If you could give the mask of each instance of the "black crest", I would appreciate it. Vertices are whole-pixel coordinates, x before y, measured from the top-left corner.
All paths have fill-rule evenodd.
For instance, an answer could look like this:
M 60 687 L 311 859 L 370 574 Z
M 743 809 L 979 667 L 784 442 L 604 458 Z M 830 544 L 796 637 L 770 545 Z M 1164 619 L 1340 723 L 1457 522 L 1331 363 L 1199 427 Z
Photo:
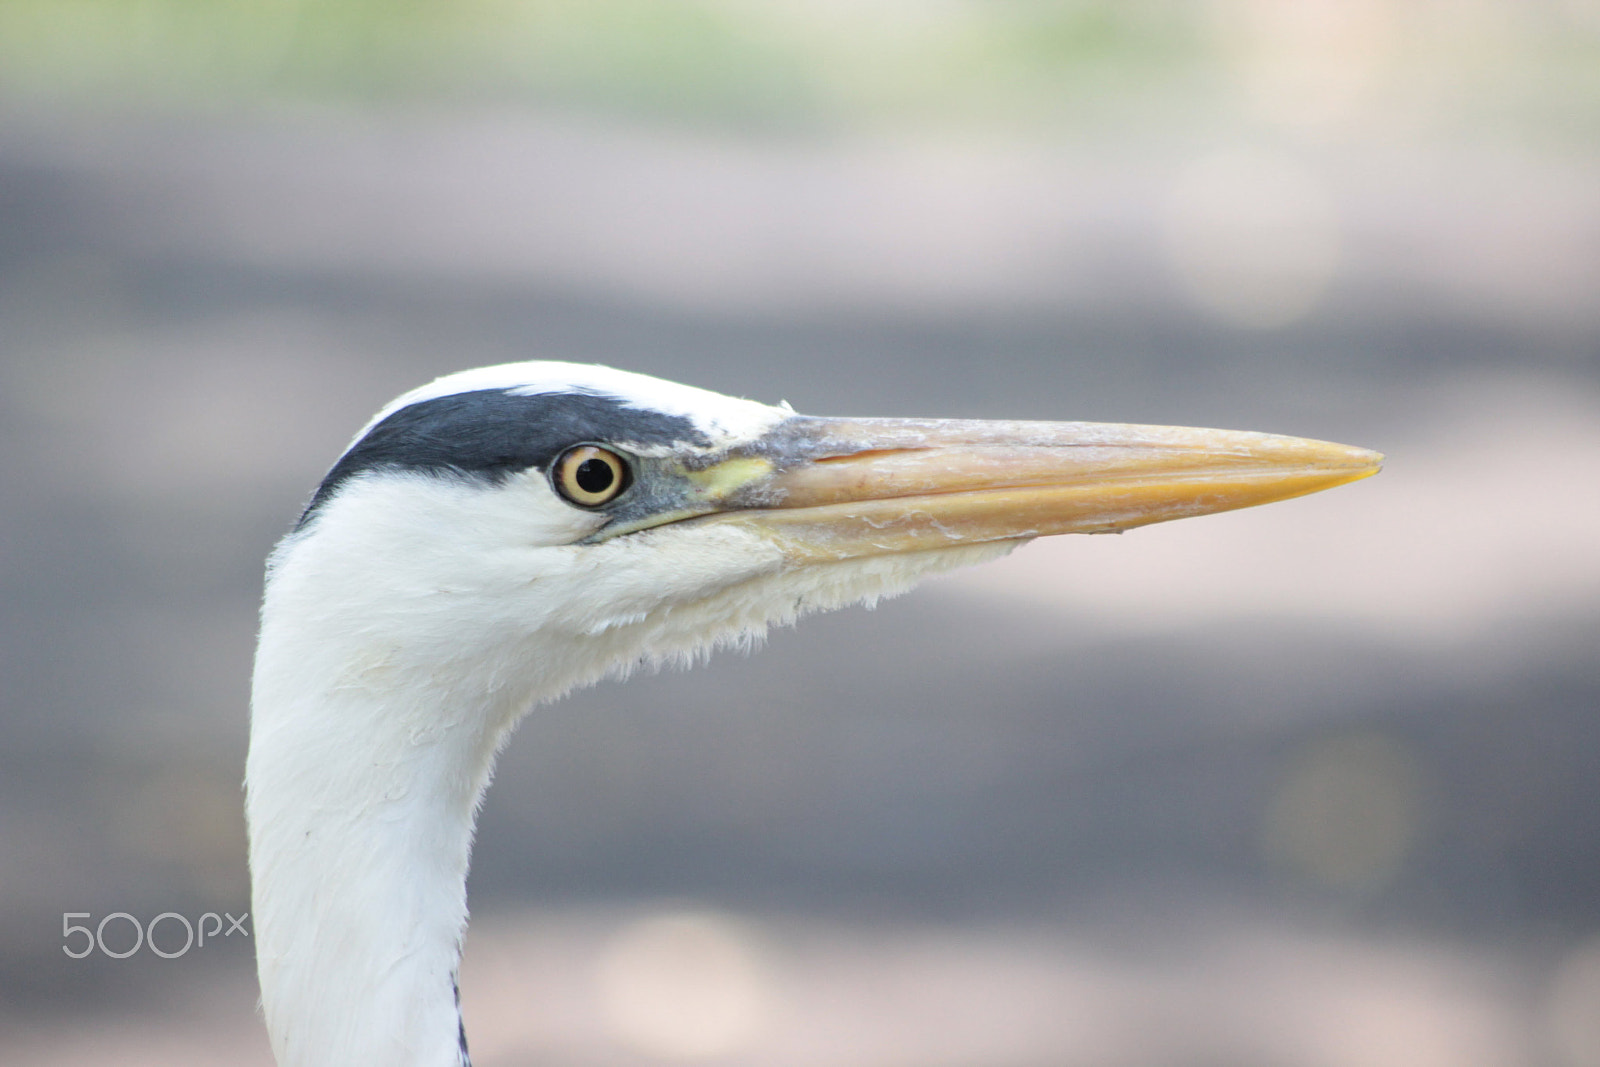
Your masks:
M 580 391 L 520 395 L 499 389 L 466 392 L 420 401 L 395 411 L 376 425 L 345 453 L 326 475 L 296 526 L 303 527 L 349 478 L 376 470 L 417 471 L 474 478 L 496 485 L 513 474 L 531 468 L 544 469 L 570 445 L 588 441 L 621 445 L 710 445 L 710 441 L 689 418 L 630 406 L 621 398 Z

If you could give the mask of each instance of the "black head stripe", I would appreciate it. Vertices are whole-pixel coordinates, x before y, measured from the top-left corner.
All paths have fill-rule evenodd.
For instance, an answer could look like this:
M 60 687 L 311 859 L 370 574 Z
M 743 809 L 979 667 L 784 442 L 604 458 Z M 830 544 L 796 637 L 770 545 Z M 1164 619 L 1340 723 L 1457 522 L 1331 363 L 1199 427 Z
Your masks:
M 297 525 L 303 526 L 344 482 L 359 474 L 380 470 L 405 470 L 468 476 L 495 483 L 528 468 L 545 469 L 567 446 L 586 441 L 638 446 L 684 444 L 704 447 L 712 443 L 689 418 L 633 407 L 620 398 L 583 392 L 564 392 L 521 396 L 501 390 L 484 390 L 428 399 L 397 410 L 372 428 L 334 465 L 320 485 Z

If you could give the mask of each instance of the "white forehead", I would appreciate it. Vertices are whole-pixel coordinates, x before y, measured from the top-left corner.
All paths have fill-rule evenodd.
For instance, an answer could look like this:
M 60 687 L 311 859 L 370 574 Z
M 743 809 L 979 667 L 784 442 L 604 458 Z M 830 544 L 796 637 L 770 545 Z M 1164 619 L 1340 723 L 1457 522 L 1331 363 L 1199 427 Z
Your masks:
M 386 405 L 357 435 L 356 441 L 393 412 L 418 402 L 468 392 L 499 390 L 527 396 L 566 392 L 588 392 L 617 398 L 630 407 L 688 418 L 712 438 L 742 438 L 758 435 L 793 413 L 786 405 L 775 407 L 645 375 L 598 365 L 550 361 L 530 361 L 477 368 L 449 374 L 408 392 Z

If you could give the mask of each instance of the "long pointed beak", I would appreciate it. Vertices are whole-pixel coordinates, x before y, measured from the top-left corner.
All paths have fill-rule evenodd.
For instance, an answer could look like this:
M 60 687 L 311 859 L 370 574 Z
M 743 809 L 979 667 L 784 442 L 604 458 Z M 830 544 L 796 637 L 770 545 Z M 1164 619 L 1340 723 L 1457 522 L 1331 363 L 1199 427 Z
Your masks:
M 779 543 L 794 562 L 817 562 L 1069 533 L 1101 533 L 1278 501 L 1365 478 L 1377 472 L 1383 456 L 1369 450 L 1326 442 L 1250 432 L 1119 424 L 946 420 L 827 419 L 796 416 L 727 464 L 749 474 L 721 500 L 725 510 L 690 521 L 750 526 Z

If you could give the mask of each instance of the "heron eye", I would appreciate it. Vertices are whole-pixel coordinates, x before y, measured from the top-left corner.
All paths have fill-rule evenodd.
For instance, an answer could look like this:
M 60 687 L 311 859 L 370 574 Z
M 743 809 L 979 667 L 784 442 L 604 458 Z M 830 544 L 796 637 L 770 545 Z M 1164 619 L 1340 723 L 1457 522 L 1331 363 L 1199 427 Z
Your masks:
M 598 507 L 616 498 L 631 482 L 630 470 L 623 458 L 612 451 L 594 445 L 581 445 L 568 450 L 560 456 L 555 466 L 553 481 L 559 493 L 571 503 L 584 507 Z

